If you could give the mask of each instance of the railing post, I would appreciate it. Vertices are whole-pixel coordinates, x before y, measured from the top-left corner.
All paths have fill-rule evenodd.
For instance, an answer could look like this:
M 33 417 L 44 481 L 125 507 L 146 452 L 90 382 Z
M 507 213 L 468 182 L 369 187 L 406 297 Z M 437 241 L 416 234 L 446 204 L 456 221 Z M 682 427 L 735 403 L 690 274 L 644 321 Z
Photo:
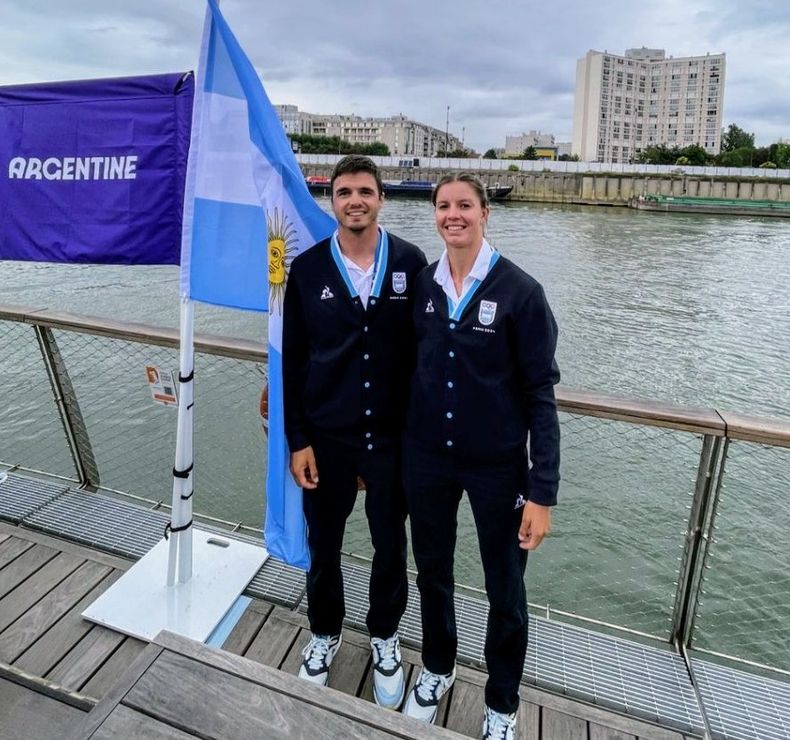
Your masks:
M 100 481 L 98 468 L 82 413 L 63 358 L 51 329 L 38 325 L 33 325 L 65 434 L 81 487 L 90 490 L 95 490 Z
M 724 437 L 723 445 L 715 476 L 715 493 L 712 497 L 709 506 L 709 514 L 706 527 L 705 537 L 706 545 L 703 552 L 695 594 L 693 602 L 690 606 L 686 643 L 688 647 L 692 646 L 693 636 L 698 607 L 700 603 L 700 597 L 703 593 L 704 571 L 709 567 L 708 562 L 710 555 L 710 546 L 716 542 L 714 534 L 725 473 L 727 457 L 730 444 L 730 437 Z
M 714 491 L 718 492 L 717 476 L 722 445 L 722 437 L 704 434 L 694 494 L 689 518 L 683 555 L 681 561 L 672 619 L 671 642 L 688 647 L 690 641 L 694 615 L 697 607 L 702 569 L 705 562 L 710 538 L 709 531 L 712 524 L 711 510 L 714 499 Z

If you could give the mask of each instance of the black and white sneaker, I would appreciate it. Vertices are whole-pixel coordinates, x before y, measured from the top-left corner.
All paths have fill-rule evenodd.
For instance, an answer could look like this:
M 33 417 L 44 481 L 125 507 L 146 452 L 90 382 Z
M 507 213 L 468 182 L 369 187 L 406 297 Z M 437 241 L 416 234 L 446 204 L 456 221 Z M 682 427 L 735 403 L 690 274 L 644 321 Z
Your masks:
M 329 668 L 342 643 L 342 635 L 314 635 L 302 651 L 304 659 L 298 673 L 299 677 L 320 685 L 326 685 L 328 678 Z
M 425 722 L 431 723 L 435 721 L 438 705 L 443 695 L 447 692 L 454 682 L 456 675 L 455 669 L 449 674 L 443 675 L 430 672 L 423 667 L 415 684 L 407 699 L 403 712 L 406 715 Z
M 483 740 L 515 740 L 516 734 L 516 713 L 508 714 L 497 712 L 486 706 L 482 735 Z
M 373 659 L 374 697 L 377 704 L 382 707 L 390 709 L 398 709 L 402 703 L 405 691 L 405 682 L 398 635 L 396 634 L 387 639 L 371 638 L 371 644 Z

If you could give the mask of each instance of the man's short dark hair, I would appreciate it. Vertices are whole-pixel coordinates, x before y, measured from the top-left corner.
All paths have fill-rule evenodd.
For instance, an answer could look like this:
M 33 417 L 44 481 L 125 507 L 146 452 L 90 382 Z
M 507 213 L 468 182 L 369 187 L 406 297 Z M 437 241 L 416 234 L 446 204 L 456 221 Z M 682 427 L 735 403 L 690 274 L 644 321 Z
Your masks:
M 330 184 L 330 188 L 333 193 L 335 179 L 341 175 L 346 174 L 353 174 L 361 172 L 371 174 L 374 178 L 377 185 L 379 196 L 383 195 L 383 185 L 379 169 L 373 160 L 366 156 L 357 154 L 351 154 L 345 156 L 336 163 L 331 176 Z

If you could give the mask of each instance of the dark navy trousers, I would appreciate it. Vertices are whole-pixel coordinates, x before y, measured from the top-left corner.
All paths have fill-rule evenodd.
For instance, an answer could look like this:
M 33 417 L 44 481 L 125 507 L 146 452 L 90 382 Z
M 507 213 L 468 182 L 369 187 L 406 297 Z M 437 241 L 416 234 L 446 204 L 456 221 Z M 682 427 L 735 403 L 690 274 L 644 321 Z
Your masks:
M 518 547 L 518 532 L 523 511 L 519 494 L 526 498 L 524 455 L 516 455 L 496 463 L 476 464 L 445 451 L 429 451 L 407 437 L 404 446 L 404 482 L 411 524 L 412 546 L 418 572 L 417 582 L 421 598 L 424 667 L 431 672 L 445 674 L 453 670 L 457 649 L 457 635 L 454 602 L 454 553 L 456 545 L 457 511 L 463 490 L 467 492 L 475 523 L 490 609 L 485 642 L 485 655 L 489 676 L 485 690 L 486 704 L 496 711 L 508 713 L 518 710 L 519 688 L 527 647 L 527 605 L 524 581 L 527 552 Z
M 344 593 L 341 566 L 341 552 L 347 519 L 353 509 L 357 494 L 357 475 L 365 481 L 365 509 L 374 550 L 369 587 L 369 609 L 366 621 L 371 637 L 388 638 L 396 632 L 407 603 L 408 591 L 406 568 L 406 505 L 402 486 L 400 454 L 397 446 L 385 447 L 371 451 L 329 440 L 317 440 L 313 445 L 318 470 L 319 484 L 315 490 L 304 489 L 304 511 L 307 523 L 311 564 L 307 577 L 308 617 L 312 633 L 334 635 L 341 632 L 345 611 Z

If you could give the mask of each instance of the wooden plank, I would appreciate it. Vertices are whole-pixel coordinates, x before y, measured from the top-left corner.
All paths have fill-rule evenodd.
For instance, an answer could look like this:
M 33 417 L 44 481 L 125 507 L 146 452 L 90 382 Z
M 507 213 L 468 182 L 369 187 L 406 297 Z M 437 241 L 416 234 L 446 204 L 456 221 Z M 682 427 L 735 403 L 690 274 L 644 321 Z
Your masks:
M 637 399 L 576 390 L 560 387 L 557 391 L 558 408 L 562 411 L 570 413 L 693 432 L 722 436 L 725 432 L 725 425 L 718 413 L 714 409 L 675 405 L 643 399 Z
M 449 729 L 471 737 L 479 737 L 482 726 L 485 701 L 483 687 L 464 680 L 457 679 L 453 687 L 445 726 Z
M 0 634 L 0 660 L 11 664 L 37 639 L 54 624 L 111 571 L 108 567 L 87 561 L 82 565 L 8 628 Z
M 119 647 L 80 690 L 85 695 L 99 699 L 110 690 L 112 686 L 144 650 L 148 643 L 132 637 L 126 637 Z
M 22 584 L 0 601 L 0 633 L 4 630 L 35 604 L 44 597 L 66 578 L 79 568 L 85 561 L 67 553 L 59 553 L 29 577 Z
M 91 740 L 113 740 L 137 738 L 143 738 L 147 740 L 194 740 L 194 736 L 169 725 L 158 721 L 141 713 L 122 705 L 118 705 L 91 736 Z
M 11 591 L 50 560 L 57 556 L 58 551 L 53 548 L 37 545 L 20 554 L 0 572 L 0 599 L 4 598 Z
M 263 664 L 279 668 L 293 645 L 299 632 L 299 627 L 280 618 L 276 608 L 263 625 L 245 653 L 245 657 Z
M 34 544 L 15 537 L 8 537 L 4 542 L 0 544 L 0 569 L 4 568 L 21 554 L 32 547 Z
M 162 632 L 155 639 L 155 643 L 190 659 L 204 663 L 223 671 L 237 675 L 285 695 L 297 698 L 300 702 L 326 708 L 327 704 L 332 704 L 332 711 L 347 717 L 353 717 L 365 724 L 382 728 L 399 737 L 429 737 L 458 738 L 457 734 L 438 727 L 427 728 L 424 724 L 398 713 L 381 709 L 372 704 L 346 695 L 327 687 L 322 687 L 251 661 L 228 654 L 168 632 Z
M 68 729 L 83 721 L 85 712 L 70 705 L 7 680 L 0 678 L 0 737 L 4 740 L 61 740 Z
M 86 560 L 91 560 L 121 570 L 127 570 L 135 561 L 106 553 L 101 551 L 77 544 L 71 541 L 31 529 L 16 527 L 0 522 L 0 532 L 10 532 L 13 537 L 35 544 L 42 544 L 62 552 L 69 553 Z
M 636 736 L 594 723 L 589 723 L 589 740 L 637 740 Z
M 543 740 L 588 740 L 587 722 L 582 719 L 550 709 L 544 708 L 542 715 L 542 721 L 541 736 Z
M 266 608 L 257 608 L 254 600 L 248 606 L 222 646 L 223 650 L 239 655 L 244 655 L 265 621 L 273 609 L 273 605 L 257 602 Z
M 36 675 L 46 676 L 52 669 L 93 627 L 92 623 L 82 618 L 81 613 L 121 576 L 121 572 L 115 571 L 107 576 L 20 656 L 13 664 L 17 667 Z
M 112 318 L 87 316 L 80 314 L 8 304 L 0 304 L 0 318 L 81 333 L 122 339 L 130 341 L 176 348 L 179 346 L 179 330 L 135 322 L 120 321 Z M 266 347 L 263 343 L 252 340 L 230 338 L 220 335 L 196 333 L 194 339 L 195 351 L 263 362 L 267 361 L 268 353 Z
M 517 723 L 517 734 L 518 740 L 540 740 L 541 709 L 539 705 L 527 701 L 521 700 L 518 712 Z
M 353 740 L 413 737 L 415 733 L 414 721 L 393 712 L 389 712 L 325 687 L 320 687 L 263 666 L 258 666 L 260 683 L 174 652 L 165 651 L 151 666 L 123 699 L 123 704 L 187 731 L 206 737 L 251 737 L 288 738 L 342 737 Z M 421 737 L 449 737 L 444 730 L 419 726 Z M 179 692 L 172 692 L 172 686 L 179 686 Z M 312 695 L 312 701 L 303 700 Z
M 70 689 L 79 690 L 113 653 L 124 639 L 124 635 L 96 624 L 88 633 L 47 675 L 48 679 Z
M 85 717 L 83 722 L 75 728 L 69 736 L 70 740 L 85 739 L 92 737 L 93 732 L 102 724 L 134 684 L 162 652 L 162 647 L 149 644 L 121 677 L 105 695 L 92 711 Z
M 754 416 L 725 411 L 720 411 L 719 414 L 727 426 L 727 436 L 732 439 L 779 446 L 784 447 L 790 447 L 790 422 L 786 419 L 779 419 Z

